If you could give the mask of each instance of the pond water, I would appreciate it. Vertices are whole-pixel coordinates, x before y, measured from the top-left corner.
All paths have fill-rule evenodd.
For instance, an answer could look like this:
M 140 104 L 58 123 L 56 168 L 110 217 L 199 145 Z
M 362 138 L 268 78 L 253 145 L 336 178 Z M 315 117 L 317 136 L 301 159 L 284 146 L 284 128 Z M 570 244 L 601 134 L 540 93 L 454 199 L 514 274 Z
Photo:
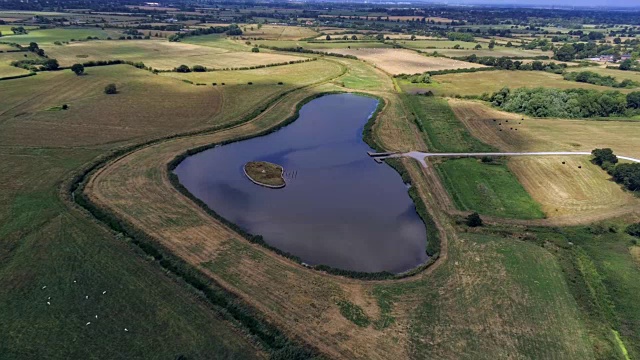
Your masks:
M 312 265 L 323 264 L 342 269 L 368 272 L 387 271 L 398 273 L 414 267 L 426 261 L 426 230 L 399 174 L 388 165 L 375 163 L 366 153 L 373 150 L 362 141 L 363 127 L 377 107 L 377 100 L 352 94 L 335 94 L 315 99 L 302 107 L 299 118 L 291 124 L 271 134 L 210 149 L 186 158 L 174 170 L 180 181 L 189 191 L 226 219 L 235 223 L 250 233 L 262 235 L 267 243 L 299 257 L 305 262 Z M 271 189 L 255 185 L 243 174 L 243 165 L 250 161 L 268 161 L 284 166 L 287 185 L 281 189 Z

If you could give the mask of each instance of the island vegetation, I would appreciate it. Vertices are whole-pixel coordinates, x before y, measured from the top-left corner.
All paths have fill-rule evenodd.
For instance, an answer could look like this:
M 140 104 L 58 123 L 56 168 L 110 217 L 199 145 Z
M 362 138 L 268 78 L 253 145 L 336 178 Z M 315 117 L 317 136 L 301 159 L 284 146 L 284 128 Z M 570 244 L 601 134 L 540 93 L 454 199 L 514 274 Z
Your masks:
M 259 185 L 272 188 L 280 188 L 285 187 L 286 183 L 283 177 L 283 168 L 279 165 L 263 161 L 254 161 L 244 164 L 244 171 L 247 177 L 253 182 Z

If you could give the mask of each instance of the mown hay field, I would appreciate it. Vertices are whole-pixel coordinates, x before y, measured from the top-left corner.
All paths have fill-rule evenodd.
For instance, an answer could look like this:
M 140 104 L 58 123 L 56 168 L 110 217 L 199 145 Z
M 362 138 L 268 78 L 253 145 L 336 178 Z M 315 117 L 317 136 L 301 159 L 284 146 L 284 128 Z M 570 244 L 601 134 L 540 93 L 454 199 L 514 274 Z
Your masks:
M 551 156 L 543 157 L 515 157 L 509 160 L 509 168 L 518 178 L 526 190 L 536 201 L 542 205 L 542 209 L 548 217 L 569 216 L 578 213 L 585 214 L 616 210 L 627 210 L 640 205 L 639 199 L 631 193 L 623 191 L 619 185 L 610 180 L 610 176 L 599 167 L 591 163 L 587 157 Z
M 471 73 L 464 73 L 437 75 L 433 77 L 435 84 L 427 85 L 422 87 L 430 89 L 439 95 L 445 96 L 462 95 L 479 95 L 496 92 L 504 87 L 515 88 L 527 87 L 531 88 L 536 87 L 548 87 L 564 89 L 581 88 L 592 89 L 601 91 L 618 90 L 624 93 L 634 91 L 630 89 L 615 89 L 608 87 L 601 86 L 564 80 L 561 75 L 540 71 L 521 71 L 517 72 L 506 70 L 498 70 L 494 71 L 490 71 Z
M 64 66 L 90 61 L 117 59 L 136 62 L 142 62 L 147 66 L 162 70 L 170 70 L 183 64 L 188 66 L 199 65 L 215 69 L 245 67 L 260 65 L 265 65 L 300 60 L 300 57 L 289 55 L 271 53 L 231 52 L 227 49 L 173 42 L 150 40 L 127 40 L 121 41 L 113 40 L 111 41 L 93 41 L 74 43 L 62 46 L 53 46 L 45 48 L 46 53 L 55 58 Z
M 331 51 L 345 55 L 352 55 L 368 62 L 393 75 L 402 74 L 411 74 L 422 73 L 426 71 L 431 71 L 466 68 L 480 68 L 485 66 L 461 61 L 438 57 L 428 57 L 409 50 L 397 49 L 378 49 L 373 48 L 369 49 L 343 49 Z

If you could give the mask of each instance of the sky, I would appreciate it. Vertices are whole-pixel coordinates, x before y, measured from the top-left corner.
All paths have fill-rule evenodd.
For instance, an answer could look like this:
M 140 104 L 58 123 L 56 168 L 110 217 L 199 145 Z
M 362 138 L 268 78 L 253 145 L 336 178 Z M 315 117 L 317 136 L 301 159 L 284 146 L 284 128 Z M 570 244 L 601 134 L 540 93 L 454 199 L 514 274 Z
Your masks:
M 640 0 L 442 0 L 438 2 L 445 2 L 449 4 L 493 4 L 491 5 L 508 4 L 537 5 L 542 6 L 560 6 L 564 7 L 569 6 L 578 6 L 582 7 L 589 6 L 624 7 L 640 7 Z

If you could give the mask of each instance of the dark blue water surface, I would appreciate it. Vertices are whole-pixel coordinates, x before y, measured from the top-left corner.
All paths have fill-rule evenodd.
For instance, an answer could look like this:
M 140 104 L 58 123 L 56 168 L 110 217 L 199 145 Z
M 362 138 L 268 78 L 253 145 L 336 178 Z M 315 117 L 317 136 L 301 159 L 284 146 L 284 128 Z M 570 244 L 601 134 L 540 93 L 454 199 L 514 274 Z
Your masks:
M 349 94 L 326 95 L 314 100 L 302 107 L 299 119 L 278 131 L 268 135 L 214 148 L 186 158 L 175 170 L 181 183 L 194 195 L 223 217 L 237 224 L 250 233 L 262 235 L 267 243 L 299 257 L 305 262 L 313 265 L 323 264 L 342 269 L 371 272 L 380 271 L 403 272 L 426 261 L 426 232 L 424 224 L 417 214 L 401 177 L 388 165 L 375 163 L 366 153 L 371 150 L 362 140 L 363 127 L 377 106 L 376 99 Z M 287 185 L 281 189 L 271 189 L 255 185 L 243 173 L 243 165 L 250 161 L 268 161 L 282 165 L 285 169 Z

